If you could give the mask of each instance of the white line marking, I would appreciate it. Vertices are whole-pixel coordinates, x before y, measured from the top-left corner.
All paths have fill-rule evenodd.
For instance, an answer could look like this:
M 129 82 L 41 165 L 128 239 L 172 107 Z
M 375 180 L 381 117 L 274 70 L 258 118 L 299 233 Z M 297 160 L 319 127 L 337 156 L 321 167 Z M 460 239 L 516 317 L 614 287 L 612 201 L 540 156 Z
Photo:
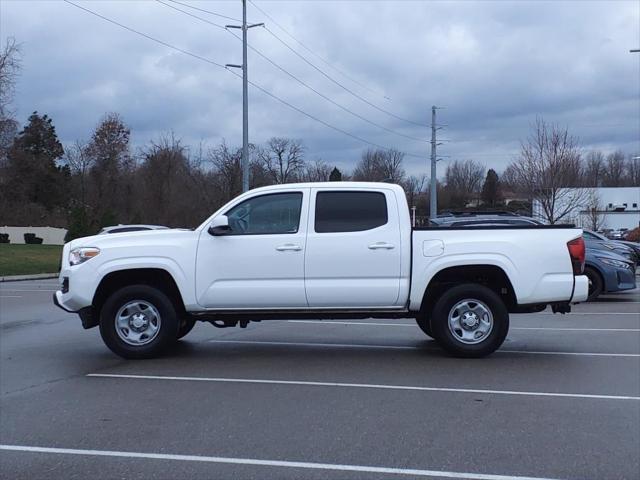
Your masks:
M 279 346 L 315 346 L 328 347 L 353 348 L 391 349 L 415 350 L 421 347 L 413 346 L 403 346 L 381 345 L 359 344 L 324 343 L 316 342 L 292 342 L 270 341 L 230 340 L 217 340 L 212 340 L 208 342 L 215 343 L 249 344 L 281 345 Z
M 6 296 L 0 295 L 0 298 L 23 298 L 20 296 L 10 295 Z
M 171 376 L 112 374 L 86 374 L 89 377 L 121 378 L 134 379 L 189 381 L 232 383 L 270 384 L 283 385 L 310 386 L 336 387 L 392 390 L 460 393 L 507 395 L 547 397 L 578 398 L 613 400 L 634 400 L 639 401 L 640 397 L 632 396 L 564 393 L 497 390 L 417 386 L 372 384 L 366 384 L 331 382 L 301 381 L 289 380 L 254 379 L 227 378 L 215 377 L 193 377 Z
M 419 350 L 428 351 L 424 347 L 418 346 L 375 345 L 367 344 L 352 344 L 330 343 L 308 342 L 292 342 L 270 341 L 231 340 L 214 340 L 208 342 L 215 343 L 246 344 L 257 344 L 289 346 L 301 346 L 351 348 L 391 349 L 412 350 Z M 567 352 L 545 351 L 507 350 L 500 349 L 495 352 L 496 354 L 505 353 L 530 354 L 539 355 L 560 355 L 583 356 L 610 357 L 640 357 L 640 354 L 630 353 L 612 353 L 590 352 Z
M 417 324 L 397 323 L 363 322 L 349 321 L 297 320 L 286 320 L 286 322 L 308 324 L 323 324 L 327 325 L 331 324 L 346 325 L 382 326 L 399 327 L 412 327 L 417 328 Z M 591 331 L 614 332 L 640 332 L 640 328 L 575 328 L 553 327 L 510 327 L 510 330 L 532 330 L 567 331 Z
M 432 470 L 416 469 L 321 463 L 293 461 L 273 460 L 195 455 L 165 454 L 122 451 L 58 448 L 11 445 L 0 445 L 0 450 L 39 453 L 129 458 L 151 459 L 245 465 L 338 471 L 361 472 L 383 474 L 409 475 L 429 477 L 479 480 L 554 480 L 549 478 L 522 476 L 469 473 Z
M 5 292 L 54 292 L 58 290 L 52 289 L 54 290 L 46 289 L 10 289 L 2 288 L 0 291 Z

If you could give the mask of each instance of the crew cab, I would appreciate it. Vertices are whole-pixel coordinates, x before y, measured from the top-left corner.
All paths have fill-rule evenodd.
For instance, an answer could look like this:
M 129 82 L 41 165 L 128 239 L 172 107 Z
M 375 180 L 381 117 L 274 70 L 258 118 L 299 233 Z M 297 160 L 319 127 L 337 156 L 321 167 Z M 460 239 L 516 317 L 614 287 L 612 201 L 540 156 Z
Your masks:
M 537 312 L 551 305 L 554 312 L 568 312 L 572 303 L 582 302 L 588 297 L 588 279 L 583 274 L 585 251 L 581 230 L 568 226 L 515 225 L 468 228 L 444 227 L 412 228 L 405 194 L 400 186 L 385 183 L 331 182 L 276 185 L 250 190 L 225 205 L 194 230 L 156 230 L 78 238 L 64 246 L 60 277 L 61 289 L 54 293 L 54 303 L 67 311 L 79 313 L 84 328 L 99 326 L 104 343 L 115 353 L 126 358 L 147 358 L 156 356 L 190 331 L 196 321 L 207 321 L 218 327 L 246 326 L 250 321 L 293 318 L 415 318 L 419 327 L 453 355 L 476 358 L 494 352 L 503 342 L 509 329 L 509 313 Z

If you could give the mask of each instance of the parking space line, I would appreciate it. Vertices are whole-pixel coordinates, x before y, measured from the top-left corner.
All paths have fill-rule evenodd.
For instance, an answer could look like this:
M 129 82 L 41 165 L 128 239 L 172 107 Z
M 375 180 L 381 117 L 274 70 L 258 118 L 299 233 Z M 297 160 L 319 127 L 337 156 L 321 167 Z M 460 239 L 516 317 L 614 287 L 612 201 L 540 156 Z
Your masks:
M 0 298 L 22 298 L 22 296 L 11 295 L 3 296 L 5 295 L 0 295 Z
M 555 480 L 549 478 L 525 476 L 455 472 L 448 471 L 355 465 L 276 460 L 270 460 L 213 456 L 154 453 L 84 449 L 56 448 L 47 447 L 12 445 L 0 445 L 0 450 L 36 453 L 129 458 L 182 461 L 260 466 L 305 469 L 335 471 L 418 476 L 424 477 L 481 480 Z
M 54 289 L 14 289 L 0 288 L 0 291 L 5 292 L 54 292 L 58 290 Z
M 308 324 L 323 324 L 328 325 L 332 324 L 345 325 L 381 326 L 400 327 L 408 327 L 417 328 L 417 324 L 399 323 L 362 322 L 354 321 L 346 321 L 302 320 L 286 320 L 286 322 Z M 640 332 L 640 328 L 588 328 L 542 327 L 510 327 L 510 330 L 533 330 L 537 331 L 541 330 L 558 331 L 586 331 L 609 332 Z
M 350 348 L 392 349 L 409 350 L 420 350 L 427 351 L 424 347 L 418 346 L 357 344 L 326 343 L 314 342 L 294 342 L 272 341 L 234 340 L 218 340 L 214 339 L 208 342 L 213 343 L 244 344 L 256 344 L 288 346 L 302 346 L 325 347 Z M 609 357 L 626 357 L 639 358 L 640 354 L 630 353 L 612 353 L 590 352 L 568 352 L 546 351 L 510 350 L 505 350 L 499 349 L 493 354 L 508 353 L 543 355 L 559 355 L 582 356 Z
M 107 374 L 95 373 L 86 375 L 90 377 L 153 380 L 184 381 L 201 382 L 262 384 L 306 386 L 331 387 L 410 391 L 482 394 L 543 397 L 578 398 L 584 399 L 640 401 L 640 397 L 634 396 L 608 395 L 550 392 L 540 392 L 459 388 L 376 384 L 368 384 L 333 382 L 286 380 L 260 379 L 227 378 L 221 377 L 201 377 L 121 374 Z

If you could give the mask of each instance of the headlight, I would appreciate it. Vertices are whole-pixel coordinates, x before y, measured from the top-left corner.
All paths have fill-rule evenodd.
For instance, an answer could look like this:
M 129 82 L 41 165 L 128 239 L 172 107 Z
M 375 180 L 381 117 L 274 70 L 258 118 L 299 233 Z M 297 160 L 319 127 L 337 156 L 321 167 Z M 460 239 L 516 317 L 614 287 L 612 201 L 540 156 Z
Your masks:
M 83 263 L 88 260 L 96 256 L 100 253 L 100 249 L 95 247 L 80 247 L 72 249 L 69 253 L 69 264 L 73 266 Z
M 621 261 L 613 259 L 605 258 L 601 257 L 597 257 L 599 260 L 608 265 L 620 268 L 623 268 L 632 269 L 632 268 L 631 264 Z

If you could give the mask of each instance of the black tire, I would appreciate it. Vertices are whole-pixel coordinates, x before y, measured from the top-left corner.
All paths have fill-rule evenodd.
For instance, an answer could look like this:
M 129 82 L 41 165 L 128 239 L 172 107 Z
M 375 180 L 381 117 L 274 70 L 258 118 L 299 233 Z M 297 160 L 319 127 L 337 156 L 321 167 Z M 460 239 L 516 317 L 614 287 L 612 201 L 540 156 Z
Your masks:
M 121 288 L 110 295 L 101 308 L 99 325 L 102 338 L 107 347 L 118 355 L 126 359 L 136 359 L 153 358 L 159 356 L 171 345 L 177 341 L 178 329 L 179 324 L 174 305 L 167 295 L 158 289 L 147 285 L 132 285 Z M 148 305 L 146 310 L 141 310 L 145 323 L 147 316 L 155 318 L 157 313 L 159 320 L 156 319 L 157 331 L 151 335 L 147 335 L 146 344 L 134 344 L 128 343 L 120 336 L 125 336 L 135 328 L 117 328 L 117 316 L 125 306 L 138 302 Z M 129 310 L 125 308 L 123 317 L 128 315 Z
M 484 286 L 476 284 L 463 284 L 445 291 L 434 306 L 431 317 L 431 328 L 434 337 L 447 352 L 455 356 L 471 358 L 483 357 L 492 353 L 500 347 L 505 340 L 509 327 L 509 316 L 507 308 L 501 298 L 492 290 Z M 469 299 L 469 305 L 477 307 L 489 313 L 493 320 L 492 325 L 483 339 L 481 334 L 475 339 L 466 339 L 477 343 L 465 343 L 460 337 L 467 329 L 449 327 L 449 315 L 457 304 Z M 476 335 L 483 332 L 470 329 L 465 334 Z
M 590 267 L 585 267 L 584 274 L 588 277 L 589 283 L 588 296 L 587 301 L 594 301 L 597 297 L 603 293 L 603 282 L 602 278 L 599 273 L 594 269 Z
M 180 339 L 187 335 L 194 327 L 196 322 L 195 319 L 185 316 L 180 319 L 180 322 L 178 330 L 177 339 Z
M 431 327 L 430 317 L 424 314 L 420 314 L 416 319 L 417 324 L 424 334 L 433 339 L 433 335 Z

